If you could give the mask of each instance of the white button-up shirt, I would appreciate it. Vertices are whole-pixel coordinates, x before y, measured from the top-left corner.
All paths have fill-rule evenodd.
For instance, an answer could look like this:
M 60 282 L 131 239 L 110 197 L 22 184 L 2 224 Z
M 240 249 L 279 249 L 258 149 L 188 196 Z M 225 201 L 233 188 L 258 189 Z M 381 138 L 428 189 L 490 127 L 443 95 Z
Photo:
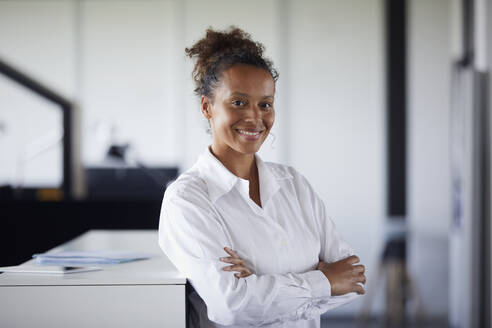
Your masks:
M 323 202 L 303 176 L 291 167 L 263 161 L 255 154 L 259 177 L 261 208 L 249 196 L 249 182 L 232 174 L 207 148 L 192 168 L 183 174 L 167 188 L 162 205 L 159 230 L 159 245 L 179 271 L 185 275 L 195 291 L 187 295 L 191 305 L 189 320 L 192 327 L 245 327 L 256 326 L 279 327 L 320 327 L 320 314 L 358 297 L 354 292 L 341 296 L 331 296 L 331 286 L 324 274 L 316 268 L 319 261 L 333 262 L 352 255 L 353 251 L 337 232 L 331 219 L 327 216 Z M 220 261 L 221 257 L 229 256 L 224 250 L 225 245 L 235 250 L 254 274 L 244 278 L 235 278 L 234 272 L 221 270 L 231 264 Z

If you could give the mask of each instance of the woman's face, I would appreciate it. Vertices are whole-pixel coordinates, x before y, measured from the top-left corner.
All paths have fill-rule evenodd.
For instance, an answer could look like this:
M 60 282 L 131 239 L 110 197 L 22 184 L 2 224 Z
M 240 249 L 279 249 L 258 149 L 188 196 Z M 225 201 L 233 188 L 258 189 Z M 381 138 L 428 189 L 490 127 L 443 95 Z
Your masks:
M 275 114 L 273 105 L 274 101 L 275 85 L 271 74 L 266 70 L 249 65 L 235 65 L 224 71 L 218 86 L 214 91 L 214 97 L 213 102 L 204 95 L 201 100 L 202 113 L 209 121 L 211 126 L 213 138 L 213 150 L 223 154 L 233 151 L 244 154 L 253 154 L 258 151 L 271 130 L 274 122 Z

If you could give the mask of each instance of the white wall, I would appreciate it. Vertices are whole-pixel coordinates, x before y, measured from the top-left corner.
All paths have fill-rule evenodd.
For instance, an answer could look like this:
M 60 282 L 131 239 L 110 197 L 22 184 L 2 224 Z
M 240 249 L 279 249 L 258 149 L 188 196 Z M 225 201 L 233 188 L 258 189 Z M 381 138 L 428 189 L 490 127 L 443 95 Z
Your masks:
M 420 293 L 428 314 L 446 316 L 448 309 L 448 235 L 451 215 L 450 154 L 449 128 L 450 124 L 451 49 L 450 12 L 450 2 L 446 0 L 413 0 L 408 3 L 409 22 L 408 37 L 408 153 L 408 222 L 411 234 L 409 246 L 409 265 L 413 280 Z
M 69 1 L 0 1 L 0 58 L 22 69 L 47 85 L 68 97 L 74 97 L 75 74 L 73 44 L 73 3 Z M 28 153 L 37 149 L 61 128 L 61 112 L 57 107 L 13 84 L 0 75 L 0 120 L 5 127 L 5 132 L 0 137 L 0 184 L 16 182 L 23 159 Z M 23 164 L 24 180 L 31 185 L 58 185 L 62 179 L 61 148 L 55 146 L 36 158 Z
M 290 92 L 286 101 L 289 105 L 290 119 L 288 138 L 289 144 L 289 162 L 307 177 L 324 200 L 328 211 L 338 228 L 354 247 L 367 268 L 368 279 L 376 279 L 375 271 L 382 240 L 382 229 L 385 218 L 385 124 L 384 91 L 384 38 L 382 1 L 312 1 L 308 7 L 304 2 L 291 1 L 289 30 L 290 40 L 288 51 L 290 58 L 289 62 Z M 360 306 L 360 301 L 349 306 L 340 308 L 331 315 L 353 311 Z
M 382 0 L 307 1 L 281 0 L 260 1 L 214 0 L 160 1 L 86 0 L 77 2 L 0 1 L 0 45 L 10 45 L 10 40 L 26 40 L 25 47 L 0 47 L 2 57 L 6 56 L 23 69 L 38 68 L 42 79 L 75 99 L 81 104 L 83 119 L 83 152 L 85 164 L 95 165 L 102 160 L 109 139 L 105 130 L 97 128 L 115 124 L 117 131 L 117 140 L 132 142 L 138 149 L 144 161 L 151 165 L 179 165 L 184 169 L 189 167 L 210 140 L 206 133 L 191 79 L 191 62 L 185 58 L 184 48 L 203 36 L 206 27 L 221 28 L 233 24 L 251 33 L 253 38 L 264 43 L 280 74 L 276 98 L 276 122 L 273 131 L 277 138 L 273 149 L 268 139 L 261 152 L 263 158 L 292 165 L 307 177 L 324 200 L 337 227 L 357 251 L 367 269 L 369 279 L 376 279 L 374 272 L 381 246 L 385 204 L 384 30 Z M 0 121 L 21 120 L 16 106 L 6 107 L 6 97 L 0 97 Z M 59 41 L 64 53 L 52 53 L 50 45 L 35 47 L 29 43 L 36 38 Z M 56 168 L 40 158 L 37 162 L 39 178 L 51 176 Z M 354 313 L 361 302 L 335 310 L 328 315 Z M 15 146 L 4 137 L 0 137 L 4 145 L 1 155 L 15 153 Z M 1 182 L 12 178 L 2 165 L 0 170 Z M 64 69 L 61 82 L 57 82 L 60 75 L 52 72 L 53 68 Z M 24 21 L 28 31 L 19 28 L 18 21 Z M 36 12 L 36 20 L 29 20 L 29 12 Z M 20 135 L 32 127 L 17 130 Z M 43 182 L 57 184 L 56 179 Z M 58 18 L 52 19 L 52 8 Z
M 107 149 L 109 140 L 97 133 L 101 128 L 114 126 L 114 138 L 122 142 L 130 141 L 147 165 L 178 165 L 181 159 L 180 152 L 182 144 L 180 137 L 183 131 L 179 129 L 178 118 L 183 107 L 182 102 L 175 90 L 176 77 L 183 74 L 179 69 L 180 55 L 176 34 L 179 27 L 176 14 L 178 4 L 174 1 L 94 1 L 80 2 L 80 22 L 81 76 L 79 97 L 84 116 L 83 157 L 86 165 L 97 165 Z

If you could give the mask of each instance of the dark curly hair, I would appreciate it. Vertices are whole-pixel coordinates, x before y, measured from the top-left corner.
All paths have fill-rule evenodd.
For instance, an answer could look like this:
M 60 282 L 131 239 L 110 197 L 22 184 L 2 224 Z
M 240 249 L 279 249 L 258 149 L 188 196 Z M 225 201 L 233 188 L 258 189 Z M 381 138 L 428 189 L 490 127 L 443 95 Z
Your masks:
M 222 72 L 234 65 L 239 64 L 245 64 L 254 66 L 268 71 L 276 83 L 278 78 L 278 74 L 273 65 L 272 61 L 262 56 L 265 48 L 262 43 L 252 41 L 251 35 L 236 27 L 232 26 L 224 31 L 218 31 L 208 28 L 205 37 L 198 41 L 190 48 L 185 49 L 186 54 L 191 58 L 196 60 L 192 75 L 195 82 L 195 93 L 199 96 L 204 95 L 213 100 L 213 91 L 217 86 L 221 76 Z

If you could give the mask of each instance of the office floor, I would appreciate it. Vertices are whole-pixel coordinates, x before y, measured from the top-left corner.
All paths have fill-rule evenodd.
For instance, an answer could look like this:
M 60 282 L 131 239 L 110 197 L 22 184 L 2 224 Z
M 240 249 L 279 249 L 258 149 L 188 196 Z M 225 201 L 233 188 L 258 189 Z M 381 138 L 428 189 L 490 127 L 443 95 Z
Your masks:
M 377 328 L 381 327 L 394 328 L 400 328 L 393 326 L 385 325 L 382 320 L 371 320 L 370 322 L 361 324 L 356 322 L 353 318 L 332 318 L 328 319 L 323 317 L 321 320 L 321 328 Z M 407 323 L 401 326 L 407 328 L 449 328 L 446 318 L 433 318 L 435 319 L 430 319 L 425 322 L 421 322 Z

